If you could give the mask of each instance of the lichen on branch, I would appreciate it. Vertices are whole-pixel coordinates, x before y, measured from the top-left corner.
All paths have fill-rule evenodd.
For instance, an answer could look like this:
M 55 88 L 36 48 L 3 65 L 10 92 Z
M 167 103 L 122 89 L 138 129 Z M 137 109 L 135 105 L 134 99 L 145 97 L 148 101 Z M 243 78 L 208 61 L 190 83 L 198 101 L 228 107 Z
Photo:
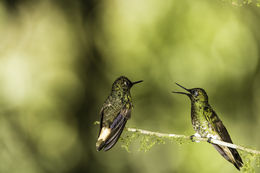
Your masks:
M 260 167 L 260 151 L 239 145 L 225 142 L 220 140 L 204 138 L 195 136 L 191 138 L 191 136 L 184 135 L 180 134 L 173 134 L 157 132 L 142 129 L 136 128 L 132 128 L 128 127 L 130 128 L 124 128 L 127 133 L 123 133 L 125 134 L 119 138 L 122 143 L 122 147 L 127 150 L 126 151 L 130 152 L 129 147 L 134 141 L 138 141 L 139 139 L 140 145 L 139 150 L 142 151 L 146 152 L 150 150 L 155 144 L 165 144 L 167 140 L 171 142 L 175 141 L 181 144 L 185 142 L 190 142 L 194 141 L 199 142 L 210 142 L 210 143 L 228 147 L 240 150 L 244 161 L 243 172 L 254 172 L 254 167 Z M 99 122 L 95 122 L 94 124 L 99 124 Z
M 191 140 L 191 138 L 190 136 L 174 134 L 169 134 L 157 132 L 150 131 L 141 129 L 133 128 L 126 128 L 126 130 L 130 132 L 134 132 L 139 133 L 143 135 L 154 136 L 165 138 L 182 139 Z M 241 150 L 250 153 L 258 155 L 260 155 L 260 151 L 252 149 L 238 145 L 222 141 L 214 139 L 210 139 L 210 144 L 211 143 L 223 146 L 226 146 L 231 148 Z M 192 140 L 206 142 L 208 142 L 209 140 L 208 138 L 196 137 L 194 136 Z

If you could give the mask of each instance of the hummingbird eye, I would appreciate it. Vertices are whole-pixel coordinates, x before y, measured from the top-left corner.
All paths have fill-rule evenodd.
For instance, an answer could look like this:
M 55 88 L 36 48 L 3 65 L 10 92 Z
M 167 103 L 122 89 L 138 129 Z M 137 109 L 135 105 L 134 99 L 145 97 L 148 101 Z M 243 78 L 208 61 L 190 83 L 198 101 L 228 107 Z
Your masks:
M 198 96 L 198 90 L 197 92 L 196 90 L 191 93 L 196 97 Z
M 125 80 L 124 85 L 127 85 L 127 82 Z

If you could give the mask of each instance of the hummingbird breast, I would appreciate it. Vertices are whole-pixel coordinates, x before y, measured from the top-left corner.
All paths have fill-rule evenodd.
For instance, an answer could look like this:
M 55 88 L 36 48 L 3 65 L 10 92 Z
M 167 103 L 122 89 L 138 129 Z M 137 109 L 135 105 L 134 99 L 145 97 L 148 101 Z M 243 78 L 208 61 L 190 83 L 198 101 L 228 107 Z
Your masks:
M 211 113 L 207 110 L 206 110 L 205 106 L 197 105 L 193 104 L 191 108 L 191 118 L 193 127 L 196 132 L 202 137 L 213 137 L 214 132 L 210 122 L 209 123 L 208 114 Z
M 200 134 L 201 137 L 207 137 L 209 133 L 210 128 L 207 122 L 206 121 L 202 121 L 197 118 L 194 117 L 192 120 L 192 124 L 195 131 L 199 134 Z

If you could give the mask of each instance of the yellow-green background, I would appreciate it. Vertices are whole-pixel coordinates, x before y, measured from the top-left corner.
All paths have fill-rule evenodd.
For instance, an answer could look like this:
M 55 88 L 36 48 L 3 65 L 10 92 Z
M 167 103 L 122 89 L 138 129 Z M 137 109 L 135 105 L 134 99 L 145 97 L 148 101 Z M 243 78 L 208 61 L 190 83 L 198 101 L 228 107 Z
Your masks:
M 207 91 L 211 104 L 228 129 L 234 143 L 260 149 L 260 53 L 260 11 L 255 0 L 250 4 L 241 5 L 244 1 L 198 0 L 167 0 L 163 1 L 153 0 L 87 0 L 53 0 L 2 0 L 0 4 L 0 173 L 79 173 L 83 172 L 94 173 L 104 172 L 109 173 L 135 172 L 146 173 L 197 173 L 237 172 L 234 166 L 221 157 L 213 147 L 206 143 L 171 143 L 156 145 L 147 153 L 138 151 L 138 140 L 130 146 L 130 153 L 120 147 L 123 143 L 119 141 L 115 147 L 108 152 L 96 152 L 95 145 L 99 127 L 92 122 L 99 120 L 99 111 L 105 99 L 110 92 L 112 82 L 123 74 L 133 81 L 144 80 L 142 84 L 132 88 L 134 109 L 127 126 L 163 132 L 189 135 L 193 134 L 190 117 L 190 101 L 186 97 L 172 94 L 171 90 L 182 90 L 175 85 L 175 81 L 188 88 L 201 87 Z M 260 171 L 259 167 L 255 169 L 256 173 Z

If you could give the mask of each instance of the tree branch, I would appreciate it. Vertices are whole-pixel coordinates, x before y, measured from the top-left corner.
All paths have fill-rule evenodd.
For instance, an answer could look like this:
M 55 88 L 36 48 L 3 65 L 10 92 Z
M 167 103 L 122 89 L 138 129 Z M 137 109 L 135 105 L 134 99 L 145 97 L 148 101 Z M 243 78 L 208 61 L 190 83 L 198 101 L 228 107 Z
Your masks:
M 205 138 L 199 137 L 194 136 L 192 139 L 191 138 L 190 136 L 174 134 L 170 134 L 157 132 L 150 131 L 136 128 L 128 128 L 124 129 L 127 130 L 129 132 L 137 133 L 148 136 L 153 136 L 161 138 L 167 138 L 180 139 L 193 140 L 197 141 L 208 142 L 212 143 L 213 144 L 221 145 L 222 146 L 226 146 L 231 148 L 236 149 L 247 152 L 248 153 L 259 155 L 260 155 L 260 151 L 252 149 L 238 145 L 229 143 L 222 141 L 214 139 L 210 139 L 210 142 L 209 140 L 209 138 Z M 93 123 L 95 124 L 99 124 L 99 122 L 97 121 Z
M 139 133 L 144 135 L 168 138 L 180 139 L 184 139 L 191 140 L 190 136 L 182 135 L 172 134 L 168 134 L 164 133 L 154 132 L 146 130 L 134 128 L 126 128 L 126 130 L 130 132 L 134 132 Z M 210 143 L 219 145 L 224 146 L 231 147 L 229 148 L 237 149 L 250 153 L 260 155 L 260 151 L 248 148 L 238 145 L 229 143 L 214 139 L 212 139 L 211 138 Z M 195 137 L 194 135 L 193 140 L 200 141 L 208 142 L 210 140 L 207 138 Z

